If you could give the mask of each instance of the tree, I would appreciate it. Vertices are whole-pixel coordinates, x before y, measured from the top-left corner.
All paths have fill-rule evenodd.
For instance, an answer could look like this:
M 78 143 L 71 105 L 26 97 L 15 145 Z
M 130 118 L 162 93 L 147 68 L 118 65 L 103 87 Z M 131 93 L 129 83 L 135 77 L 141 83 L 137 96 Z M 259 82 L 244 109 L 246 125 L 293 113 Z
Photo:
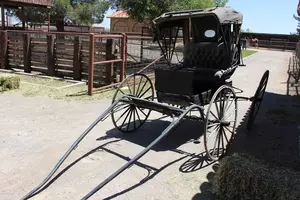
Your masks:
M 129 15 L 134 19 L 138 21 L 143 21 L 146 19 L 151 20 L 165 12 L 183 10 L 199 9 L 220 6 L 224 6 L 229 0 L 141 0 L 137 1 L 135 0 L 110 0 L 111 4 L 112 4 L 112 8 L 127 10 Z
M 300 35 L 300 17 L 299 17 L 294 14 L 294 16 L 293 14 L 294 19 L 298 21 L 298 25 L 296 31 L 298 32 L 295 34 Z
M 64 26 L 67 22 L 72 24 L 81 25 L 91 25 L 95 23 L 102 23 L 104 16 L 105 12 L 109 9 L 110 3 L 108 0 L 53 0 L 53 6 L 50 10 L 50 15 L 51 23 L 55 23 L 58 32 L 64 32 Z M 45 8 L 28 7 L 24 8 L 25 14 L 25 22 L 35 24 L 43 23 L 47 20 L 48 10 Z M 21 20 L 21 12 L 19 9 L 14 11 L 15 16 Z

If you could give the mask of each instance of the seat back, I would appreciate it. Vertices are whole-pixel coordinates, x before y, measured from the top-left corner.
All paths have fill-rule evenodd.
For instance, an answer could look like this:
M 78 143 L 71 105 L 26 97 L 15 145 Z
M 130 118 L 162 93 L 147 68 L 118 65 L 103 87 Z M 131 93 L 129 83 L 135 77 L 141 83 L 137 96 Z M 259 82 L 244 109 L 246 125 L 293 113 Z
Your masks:
M 203 42 L 201 43 L 188 43 L 185 45 L 183 54 L 184 56 L 184 65 L 188 66 L 188 67 L 212 69 L 227 69 L 229 66 L 229 60 L 225 47 L 224 43 L 210 42 Z

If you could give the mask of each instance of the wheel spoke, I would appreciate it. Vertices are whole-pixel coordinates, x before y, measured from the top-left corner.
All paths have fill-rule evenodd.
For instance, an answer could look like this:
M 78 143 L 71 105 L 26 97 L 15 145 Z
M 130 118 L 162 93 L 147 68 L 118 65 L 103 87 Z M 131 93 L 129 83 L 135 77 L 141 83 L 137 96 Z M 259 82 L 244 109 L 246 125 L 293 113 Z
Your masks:
M 217 131 L 219 131 L 220 126 L 216 126 L 216 127 L 208 136 L 207 140 L 209 140 L 213 134 L 214 133 Z
M 145 94 L 151 89 L 151 85 L 145 92 L 138 96 L 138 98 L 140 98 Z
M 229 127 L 223 126 L 232 134 L 234 133 L 232 131 L 227 128 Z
M 125 110 L 127 111 L 123 111 L 125 112 L 115 121 L 118 122 L 128 111 L 129 113 L 130 107 Z
M 138 106 L 137 108 L 146 116 L 147 116 Z
M 215 125 L 219 125 L 221 123 L 215 123 L 207 125 L 208 128 L 214 126 Z
M 130 112 L 129 121 L 128 119 L 127 129 L 126 130 L 128 131 L 130 124 L 133 111 L 134 108 L 131 108 Z
M 152 110 L 148 108 L 141 108 L 134 106 L 131 102 L 123 105 L 117 105 L 111 112 L 112 119 L 115 127 L 121 132 L 126 133 L 132 132 L 137 129 L 141 127 L 145 122 L 149 116 Z M 130 94 L 130 95 L 138 98 L 142 98 L 146 100 L 154 100 L 154 88 L 150 78 L 143 74 L 135 74 L 130 76 L 123 81 L 117 88 L 113 98 L 113 103 L 123 95 Z M 129 98 L 129 102 L 134 100 Z
M 140 124 L 142 124 L 140 117 L 137 110 L 139 109 L 135 109 L 135 111 L 136 113 Z
M 136 94 L 134 95 L 137 95 L 139 91 L 140 85 L 143 78 L 143 75 L 140 79 L 137 90 L 136 89 Z
M 133 117 L 134 129 L 136 129 L 136 119 L 135 114 L 136 108 L 134 108 L 133 113 Z
M 144 89 L 145 85 L 146 87 L 147 81 L 145 81 L 143 87 L 142 88 L 136 96 L 139 97 L 141 93 Z
M 212 117 L 216 117 L 214 118 L 219 121 L 219 119 L 211 110 L 210 113 L 214 116 Z
M 129 108 L 130 109 L 125 118 L 123 122 L 120 127 L 122 128 L 127 120 L 128 116 L 131 114 L 132 110 L 133 109 Z
M 115 106 L 115 110 L 114 108 L 112 112 L 115 113 L 123 109 L 125 109 L 131 106 L 127 104 L 128 105 L 125 104 L 123 104 L 119 106 L 116 108 Z M 125 105 L 127 106 L 121 108 L 121 106 L 122 106 Z
M 222 130 L 224 134 L 225 140 L 226 138 L 227 143 L 229 143 L 229 141 L 227 137 L 226 133 L 224 129 L 222 129 Z
M 219 102 L 215 101 L 215 106 L 217 111 L 217 115 L 220 116 L 220 112 L 218 107 L 218 103 Z
M 129 83 L 129 81 L 127 81 L 127 86 L 130 94 L 132 94 L 131 89 Z

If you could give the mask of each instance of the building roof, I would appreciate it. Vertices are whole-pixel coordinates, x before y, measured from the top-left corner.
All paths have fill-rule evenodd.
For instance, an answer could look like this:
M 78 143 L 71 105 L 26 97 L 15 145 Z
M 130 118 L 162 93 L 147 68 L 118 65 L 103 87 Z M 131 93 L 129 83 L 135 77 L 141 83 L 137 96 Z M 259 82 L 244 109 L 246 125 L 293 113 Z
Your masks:
M 5 5 L 22 6 L 44 6 L 51 7 L 52 5 L 52 0 L 1 0 L 1 4 L 2 3 Z
M 117 11 L 112 14 L 107 16 L 107 18 L 129 18 L 128 12 L 124 10 L 121 10 Z

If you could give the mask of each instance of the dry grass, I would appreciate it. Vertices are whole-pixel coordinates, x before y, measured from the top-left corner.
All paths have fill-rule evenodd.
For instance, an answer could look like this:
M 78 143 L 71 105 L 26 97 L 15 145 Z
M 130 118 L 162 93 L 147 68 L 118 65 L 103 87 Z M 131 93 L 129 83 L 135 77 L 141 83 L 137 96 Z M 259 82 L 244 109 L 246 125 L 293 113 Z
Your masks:
M 17 89 L 20 87 L 20 78 L 18 76 L 10 74 L 6 74 L 0 73 L 0 92 L 1 92 Z
M 226 157 L 220 161 L 220 164 L 213 181 L 213 192 L 222 200 L 294 200 L 299 199 L 300 195 L 300 173 L 290 170 L 276 167 L 271 164 L 264 162 L 246 154 L 233 154 L 233 155 Z

